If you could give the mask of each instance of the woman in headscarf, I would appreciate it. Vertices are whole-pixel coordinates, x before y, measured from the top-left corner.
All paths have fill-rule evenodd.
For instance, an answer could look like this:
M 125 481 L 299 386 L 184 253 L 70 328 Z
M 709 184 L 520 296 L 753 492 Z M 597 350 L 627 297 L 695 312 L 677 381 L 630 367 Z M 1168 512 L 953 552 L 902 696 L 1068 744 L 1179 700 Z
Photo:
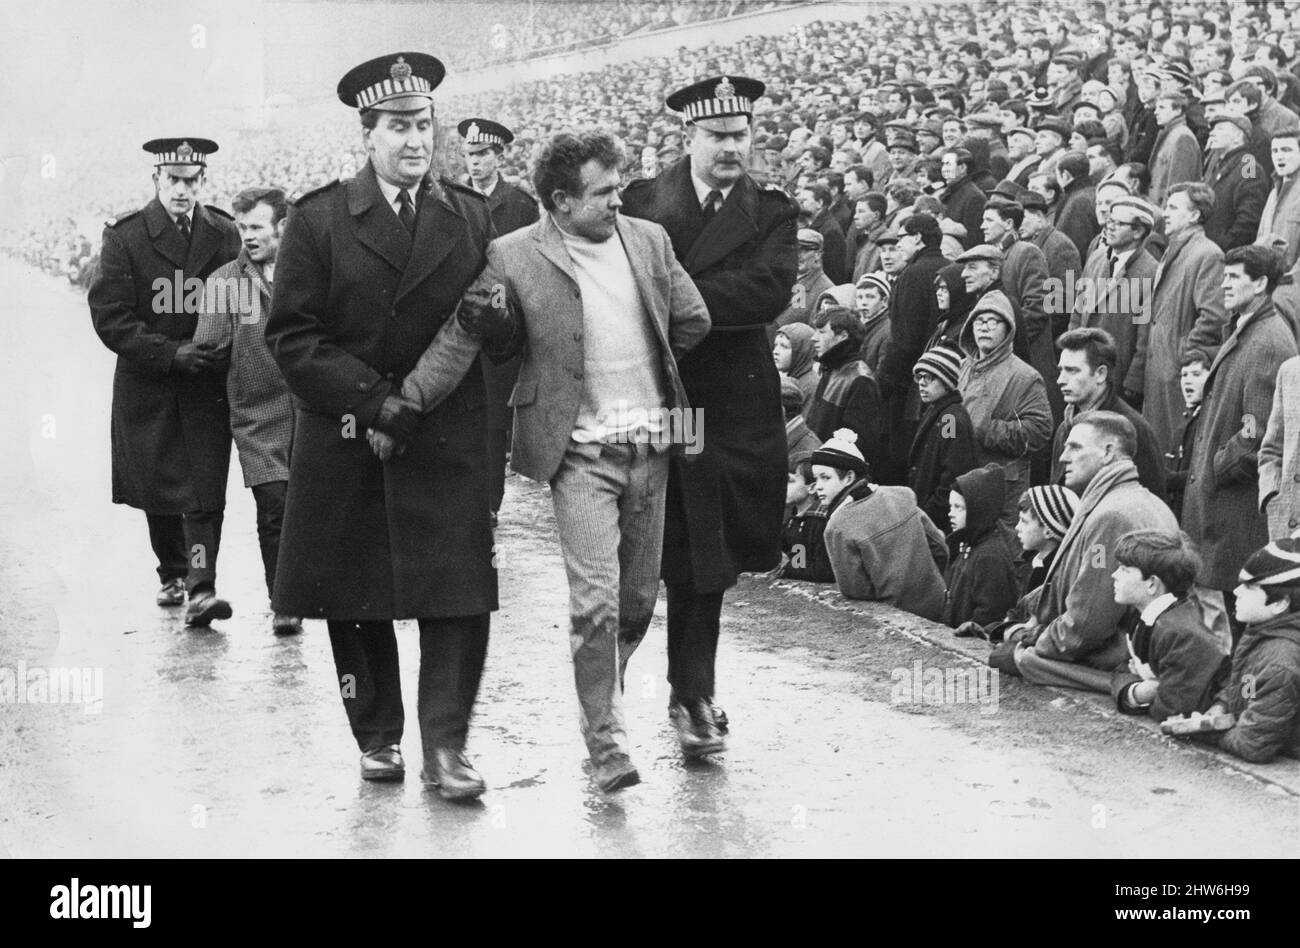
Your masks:
M 778 370 L 795 381 L 803 394 L 803 414 L 806 416 L 814 401 L 818 382 L 816 355 L 813 339 L 815 332 L 808 324 L 791 322 L 777 331 L 773 347 L 774 360 Z
M 968 293 L 961 275 L 962 265 L 951 264 L 938 271 L 935 277 L 935 289 L 940 318 L 925 347 L 927 351 L 942 343 L 960 351 L 959 338 L 962 327 L 976 301 L 976 297 Z

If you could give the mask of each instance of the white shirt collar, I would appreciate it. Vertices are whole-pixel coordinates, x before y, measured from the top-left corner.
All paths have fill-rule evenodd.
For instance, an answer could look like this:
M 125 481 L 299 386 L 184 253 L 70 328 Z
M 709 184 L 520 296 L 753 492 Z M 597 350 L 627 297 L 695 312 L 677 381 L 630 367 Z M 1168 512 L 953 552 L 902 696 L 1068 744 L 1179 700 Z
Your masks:
M 1127 250 L 1118 252 L 1114 254 L 1116 270 L 1118 269 L 1139 249 L 1135 246 Z
M 697 197 L 697 203 L 701 208 L 710 191 L 717 190 L 721 193 L 724 202 L 734 188 L 734 183 L 730 185 L 716 189 L 704 182 L 692 172 L 691 178 Z
M 386 181 L 376 174 L 376 179 L 382 193 L 389 204 L 396 212 L 399 208 L 399 192 L 403 189 Z M 413 208 L 416 204 L 418 185 L 405 189 L 410 195 Z
M 1159 616 L 1177 601 L 1177 597 L 1170 593 L 1166 593 L 1153 600 L 1141 611 L 1140 618 L 1143 623 L 1148 626 L 1153 626 Z
M 186 217 L 188 220 L 192 228 L 194 222 L 197 205 L 194 205 L 186 215 L 172 215 L 169 211 L 168 213 L 175 225 L 179 226 L 179 221 L 181 217 Z

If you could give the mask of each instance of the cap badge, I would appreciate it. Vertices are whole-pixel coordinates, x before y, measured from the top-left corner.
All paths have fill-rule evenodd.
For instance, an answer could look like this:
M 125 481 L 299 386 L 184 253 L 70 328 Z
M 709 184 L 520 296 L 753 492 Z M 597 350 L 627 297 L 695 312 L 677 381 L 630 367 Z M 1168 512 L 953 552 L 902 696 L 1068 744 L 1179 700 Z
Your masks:
M 466 141 L 474 142 L 478 140 L 480 136 L 480 128 L 476 123 L 472 123 L 466 130 Z
M 191 157 L 193 154 L 193 149 L 188 142 L 182 142 L 175 151 L 178 157 L 183 159 Z
M 716 86 L 714 94 L 716 99 L 727 99 L 734 98 L 736 94 L 735 88 L 728 78 L 724 77 Z
M 410 78 L 412 74 L 411 66 L 405 62 L 404 57 L 399 56 L 394 64 L 390 67 L 390 77 L 395 81 L 404 81 Z

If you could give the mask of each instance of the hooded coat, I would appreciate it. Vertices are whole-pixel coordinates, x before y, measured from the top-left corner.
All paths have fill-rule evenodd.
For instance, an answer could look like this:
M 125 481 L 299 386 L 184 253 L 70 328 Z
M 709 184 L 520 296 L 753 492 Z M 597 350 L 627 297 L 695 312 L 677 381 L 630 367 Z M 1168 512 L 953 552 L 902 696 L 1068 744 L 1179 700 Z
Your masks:
M 1048 272 L 1046 259 L 1041 249 L 1032 243 L 1008 233 L 1001 245 L 1004 256 L 997 285 L 1011 303 L 1017 326 L 1016 354 L 1038 371 L 1042 377 L 1054 420 L 1060 419 L 1065 404 L 1056 383 L 1057 370 L 1054 338 L 1046 298 Z
M 825 304 L 854 309 L 855 303 L 856 286 L 852 283 L 844 283 L 829 287 L 818 294 L 810 311 L 810 317 L 815 315 Z
M 1288 612 L 1269 621 L 1247 627 L 1235 650 L 1230 678 L 1214 700 L 1236 716 L 1236 724 L 1219 737 L 1219 747 L 1249 762 L 1267 763 L 1277 756 L 1300 757 L 1300 613 Z
M 945 342 L 954 348 L 960 348 L 960 334 L 966 320 L 978 297 L 968 292 L 961 275 L 962 265 L 950 264 L 939 271 L 935 276 L 936 285 L 941 280 L 947 288 L 949 296 L 949 305 L 947 310 L 940 310 L 937 325 L 923 349 L 925 351 Z
M 955 479 L 955 490 L 961 494 L 966 504 L 966 526 L 951 533 L 948 539 L 949 561 L 945 579 L 947 589 L 942 618 L 946 625 L 955 628 L 969 620 L 986 626 L 1001 619 L 1016 601 L 1017 587 L 1014 557 L 1005 533 L 998 523 L 1005 501 L 1006 481 L 1003 472 L 994 464 L 966 472 Z
M 1042 376 L 1038 371 L 1014 355 L 1015 321 L 1010 301 L 1000 291 L 994 290 L 985 294 L 976 304 L 962 329 L 959 343 L 966 357 L 957 384 L 975 433 L 977 464 L 984 465 L 993 462 L 1003 465 L 1007 480 L 1005 516 L 1011 523 L 1016 515 L 1019 498 L 1029 486 L 1030 456 L 1048 443 L 1053 428 L 1051 411 Z M 982 357 L 975 343 L 973 320 L 985 311 L 998 314 L 1008 328 L 1004 341 Z
M 814 404 L 819 380 L 817 369 L 815 346 L 813 340 L 815 331 L 806 323 L 792 323 L 780 328 L 777 334 L 785 336 L 791 346 L 791 362 L 787 375 L 797 383 L 803 393 L 803 404 L 801 413 L 806 418 Z

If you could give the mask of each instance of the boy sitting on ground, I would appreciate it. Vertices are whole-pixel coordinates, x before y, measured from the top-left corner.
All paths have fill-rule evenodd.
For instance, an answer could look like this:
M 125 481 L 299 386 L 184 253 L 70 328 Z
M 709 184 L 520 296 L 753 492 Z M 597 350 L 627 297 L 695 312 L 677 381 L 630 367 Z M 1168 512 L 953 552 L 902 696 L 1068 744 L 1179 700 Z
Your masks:
M 961 637 L 983 637 L 995 644 L 1002 642 L 1005 629 L 1024 622 L 1032 615 L 1032 607 L 1026 598 L 1040 587 L 1078 506 L 1080 498 L 1071 490 L 1061 485 L 1044 485 L 1031 488 L 1021 497 L 1015 532 L 1023 552 L 1017 565 L 1018 598 L 1005 616 L 987 625 L 967 621 L 957 627 L 955 634 Z
M 1015 601 L 1015 570 L 1012 553 L 1006 535 L 998 522 L 1005 500 L 1006 471 L 999 465 L 991 464 L 965 473 L 957 478 L 950 495 L 950 520 L 952 531 L 948 538 L 949 564 L 945 578 L 947 588 L 942 621 L 954 629 L 969 620 L 985 626 L 1002 618 Z
M 1115 601 L 1138 612 L 1127 638 L 1130 659 L 1113 672 L 1110 691 L 1121 713 L 1148 714 L 1158 722 L 1172 716 L 1206 711 L 1228 677 L 1231 662 L 1216 638 L 1205 628 L 1199 606 L 1190 593 L 1200 563 L 1189 538 L 1184 533 L 1144 528 L 1125 534 L 1115 544 L 1114 555 L 1118 565 L 1112 575 Z
M 818 460 L 826 446 L 814 451 L 809 463 L 811 479 L 811 492 L 804 510 L 788 518 L 783 529 L 783 563 L 779 577 L 825 583 L 835 582 L 835 577 L 824 540 L 826 525 L 830 516 L 846 499 L 853 484 L 869 475 L 869 468 L 854 445 L 856 435 L 850 429 L 840 429 L 826 445 L 839 442 L 845 456 L 835 458 L 838 467 L 831 467 Z M 787 500 L 792 496 L 788 489 Z
M 1233 655 L 1230 679 L 1220 691 L 1206 716 L 1211 717 L 1227 712 L 1235 716 L 1235 725 L 1216 738 L 1221 748 L 1245 760 L 1264 764 L 1277 756 L 1300 757 L 1300 539 L 1288 538 L 1269 543 L 1246 560 L 1240 575 L 1241 584 L 1234 589 L 1236 616 L 1247 625 Z

